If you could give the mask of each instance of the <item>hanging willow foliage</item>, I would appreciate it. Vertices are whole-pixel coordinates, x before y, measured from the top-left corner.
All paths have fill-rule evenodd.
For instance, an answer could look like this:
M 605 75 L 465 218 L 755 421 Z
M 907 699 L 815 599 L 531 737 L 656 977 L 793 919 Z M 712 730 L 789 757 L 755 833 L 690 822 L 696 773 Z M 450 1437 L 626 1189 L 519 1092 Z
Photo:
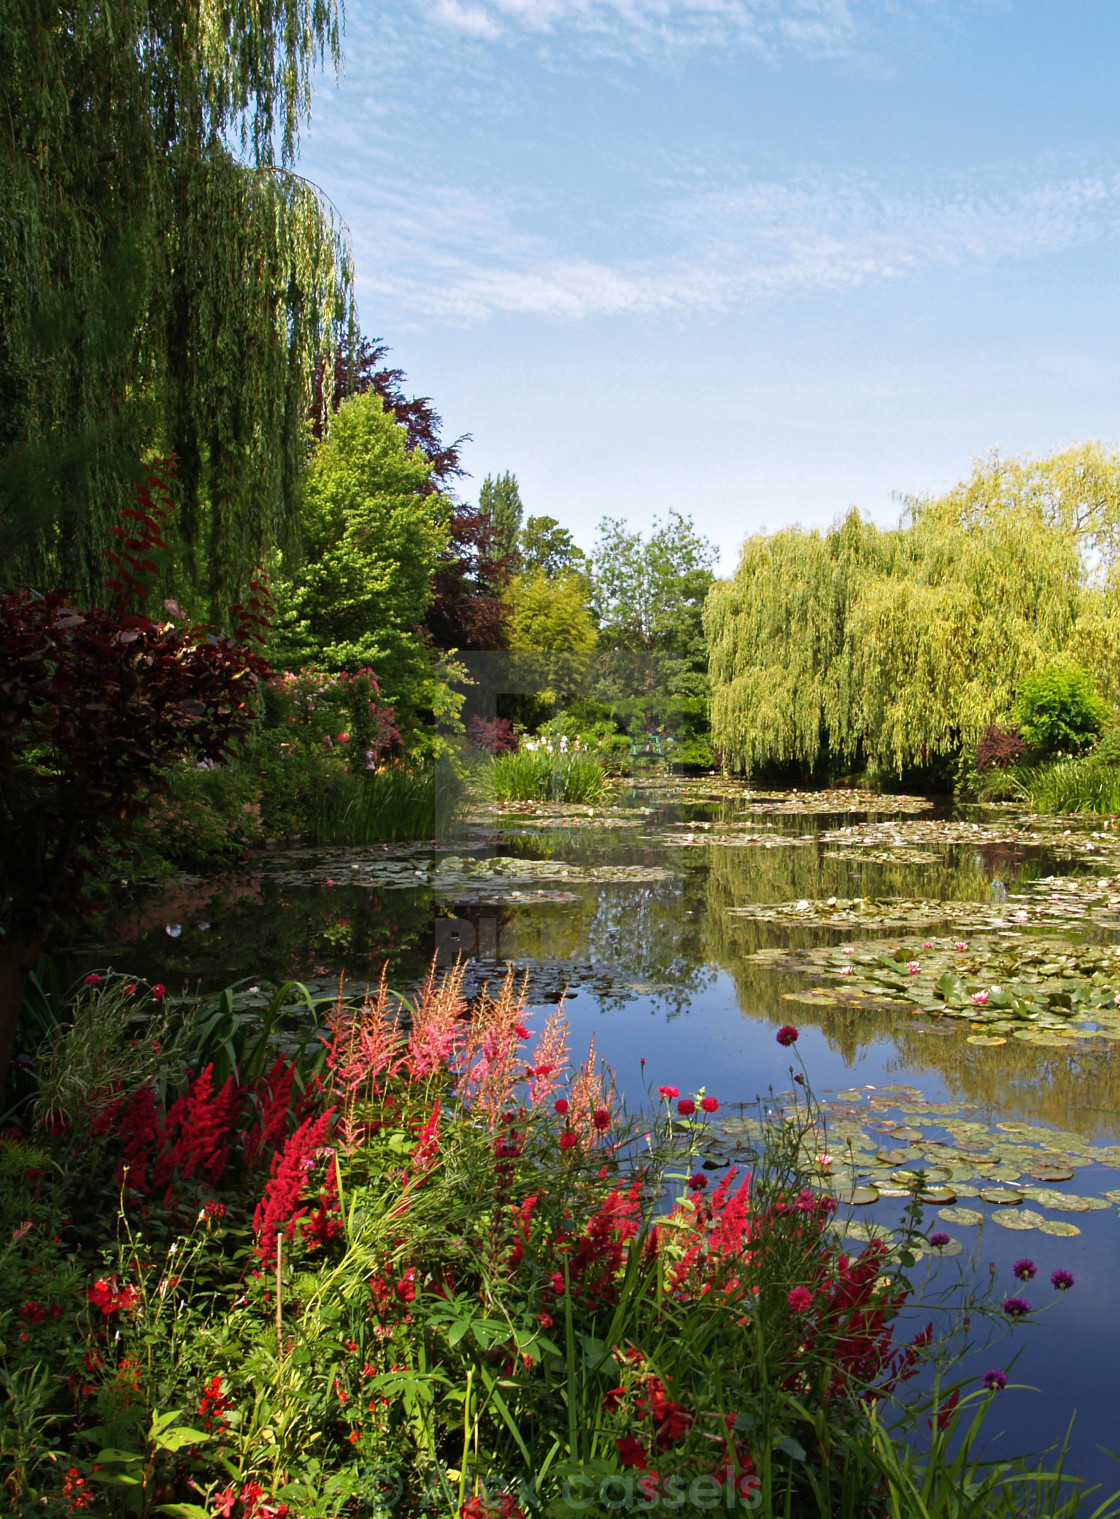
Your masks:
M 1119 698 L 1120 609 L 1113 591 L 1092 586 L 1093 568 L 1082 552 L 1081 535 L 1067 517 L 1050 520 L 1038 498 L 992 497 L 959 490 L 938 501 L 911 502 L 906 521 L 895 531 L 881 531 L 853 513 L 824 535 L 794 529 L 747 540 L 734 578 L 714 585 L 704 609 L 712 683 L 712 737 L 734 766 L 748 772 L 766 764 L 839 762 L 899 771 L 974 744 L 986 726 L 1005 717 L 1026 672 L 1063 657 L 1085 663 L 1106 693 Z
M 336 0 L 8 0 L 0 45 L 0 538 L 7 582 L 63 583 L 91 598 L 100 591 L 102 555 L 140 455 L 155 447 L 179 456 L 183 550 L 176 589 L 222 606 L 271 545 L 291 541 L 314 358 L 353 329 L 350 261 L 340 230 L 313 188 L 290 171 L 316 65 L 339 54 Z

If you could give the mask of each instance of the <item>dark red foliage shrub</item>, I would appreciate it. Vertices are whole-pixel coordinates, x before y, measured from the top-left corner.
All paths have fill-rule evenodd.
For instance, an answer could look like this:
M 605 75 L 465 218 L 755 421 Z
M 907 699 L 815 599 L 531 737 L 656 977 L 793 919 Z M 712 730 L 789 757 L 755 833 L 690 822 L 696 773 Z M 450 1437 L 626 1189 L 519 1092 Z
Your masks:
M 109 607 L 78 608 L 65 590 L 16 590 L 0 595 L 0 918 L 4 932 L 0 957 L 0 1090 L 11 1055 L 23 991 L 56 914 L 83 910 L 82 885 L 89 871 L 125 840 L 129 823 L 142 811 L 164 768 L 183 759 L 219 762 L 228 759 L 250 724 L 257 684 L 272 671 L 250 645 L 267 613 L 267 597 L 257 583 L 231 638 L 189 624 L 175 602 L 166 602 L 159 621 L 133 609 L 146 595 L 157 568 L 151 554 L 165 547 L 161 530 L 174 506 L 167 489 L 172 470 L 169 461 L 157 461 L 116 533 Z
M 516 750 L 520 744 L 509 719 L 500 718 L 489 719 L 476 715 L 469 719 L 467 725 L 467 735 L 470 742 L 474 747 L 494 755 Z
M 993 767 L 1004 769 L 1021 762 L 1026 752 L 1026 747 L 1017 729 L 989 725 L 981 738 L 977 748 L 975 762 L 978 771 Z

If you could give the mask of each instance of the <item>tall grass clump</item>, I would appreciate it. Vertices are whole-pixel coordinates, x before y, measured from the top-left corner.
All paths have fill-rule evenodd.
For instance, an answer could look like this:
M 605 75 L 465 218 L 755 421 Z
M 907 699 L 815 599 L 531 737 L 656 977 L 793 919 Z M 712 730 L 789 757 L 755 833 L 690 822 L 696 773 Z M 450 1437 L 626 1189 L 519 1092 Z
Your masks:
M 318 842 L 326 844 L 360 844 L 432 838 L 436 827 L 437 777 L 435 765 L 414 766 L 396 764 L 375 772 L 353 775 L 345 772 L 332 777 L 322 789 L 309 812 L 309 827 Z M 447 789 L 441 770 L 438 790 Z
M 1120 762 L 1093 751 L 1086 756 L 1061 759 L 1011 772 L 1009 776 L 1017 794 L 1038 814 L 1083 813 L 1111 815 L 1120 814 Z
M 604 796 L 606 788 L 603 766 L 597 758 L 586 754 L 519 750 L 498 755 L 487 761 L 481 773 L 482 785 L 501 801 L 547 801 L 577 803 L 598 803 Z
M 984 1464 L 977 1417 L 957 1444 L 952 1430 L 970 1407 L 981 1417 L 1007 1380 L 1001 1372 L 910 1399 L 910 1378 L 939 1348 L 932 1326 L 908 1341 L 899 1334 L 921 1209 L 914 1193 L 900 1246 L 876 1239 L 852 1255 L 830 1223 L 837 1205 L 811 1161 L 819 1116 L 808 1097 L 758 1128 L 751 1167 L 701 1168 L 721 1104 L 712 1094 L 661 1086 L 644 1113 L 630 1117 L 593 1049 L 573 1063 L 562 1008 L 533 1030 L 526 989 L 512 977 L 466 1004 L 462 968 L 428 980 L 412 1006 L 387 991 L 332 1009 L 315 1047 L 290 1041 L 275 998 L 254 1036 L 222 999 L 188 1017 L 185 1045 L 162 1007 L 144 1027 L 124 1012 L 138 989 L 94 976 L 51 1054 L 36 1121 L 0 1140 L 0 1445 L 10 1512 L 207 1519 L 348 1519 L 389 1511 L 400 1519 L 554 1519 L 638 1507 L 820 1519 L 965 1519 L 1074 1515 L 1069 1482 L 1021 1463 Z

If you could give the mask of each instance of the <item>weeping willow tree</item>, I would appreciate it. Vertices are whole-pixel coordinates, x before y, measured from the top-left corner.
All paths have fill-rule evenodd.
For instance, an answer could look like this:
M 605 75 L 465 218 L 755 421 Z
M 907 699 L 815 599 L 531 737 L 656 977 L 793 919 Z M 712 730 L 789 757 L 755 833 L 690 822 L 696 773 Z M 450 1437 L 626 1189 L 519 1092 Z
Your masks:
M 314 68 L 339 54 L 337 0 L 9 0 L 0 37 L 0 549 L 7 583 L 62 583 L 94 598 L 103 578 L 102 557 L 140 455 L 155 450 L 177 454 L 180 484 L 178 591 L 221 607 L 271 546 L 292 543 L 313 359 L 352 327 L 350 261 L 339 229 L 313 188 L 292 172 Z
M 911 500 L 900 528 L 882 532 L 854 512 L 825 534 L 794 529 L 747 540 L 734 578 L 714 585 L 704 609 L 712 677 L 712 738 L 736 767 L 749 772 L 767 764 L 858 764 L 894 771 L 954 754 L 1006 715 L 1025 674 L 1056 659 L 1084 662 L 1106 692 L 1119 699 L 1120 616 L 1106 512 L 1077 514 L 1072 488 L 1056 503 L 1038 491 L 1008 488 L 1013 474 L 997 456 L 998 480 L 981 467 L 972 480 L 939 500 Z M 1120 502 L 1120 461 L 1111 456 L 1113 501 Z M 1031 473 L 1021 461 L 1009 461 L 1025 475 Z

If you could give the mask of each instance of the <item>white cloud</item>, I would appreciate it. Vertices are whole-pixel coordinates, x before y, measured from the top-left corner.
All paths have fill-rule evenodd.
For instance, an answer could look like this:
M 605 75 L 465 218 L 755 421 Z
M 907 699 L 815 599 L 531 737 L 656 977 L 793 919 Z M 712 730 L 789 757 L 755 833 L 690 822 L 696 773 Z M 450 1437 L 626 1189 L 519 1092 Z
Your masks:
M 362 295 L 420 317 L 475 321 L 503 312 L 573 319 L 628 312 L 718 312 L 918 276 L 925 269 L 1040 257 L 1114 235 L 1120 214 L 1120 175 L 1091 174 L 1004 188 L 963 180 L 922 189 L 885 185 L 867 176 L 851 173 L 774 182 L 748 182 L 704 190 L 678 189 L 659 205 L 634 214 L 604 232 L 613 253 L 595 258 L 579 246 L 579 218 L 509 192 L 488 197 L 459 190 L 386 195 L 354 228 Z M 524 230 L 525 219 L 564 224 L 566 247 L 542 232 Z
M 848 48 L 858 29 L 850 0 L 417 0 L 423 12 L 435 22 L 485 39 L 526 33 L 540 35 L 569 31 L 601 38 L 626 37 L 636 44 L 713 41 L 733 38 L 754 48 L 769 50 L 785 46 L 827 52 Z

